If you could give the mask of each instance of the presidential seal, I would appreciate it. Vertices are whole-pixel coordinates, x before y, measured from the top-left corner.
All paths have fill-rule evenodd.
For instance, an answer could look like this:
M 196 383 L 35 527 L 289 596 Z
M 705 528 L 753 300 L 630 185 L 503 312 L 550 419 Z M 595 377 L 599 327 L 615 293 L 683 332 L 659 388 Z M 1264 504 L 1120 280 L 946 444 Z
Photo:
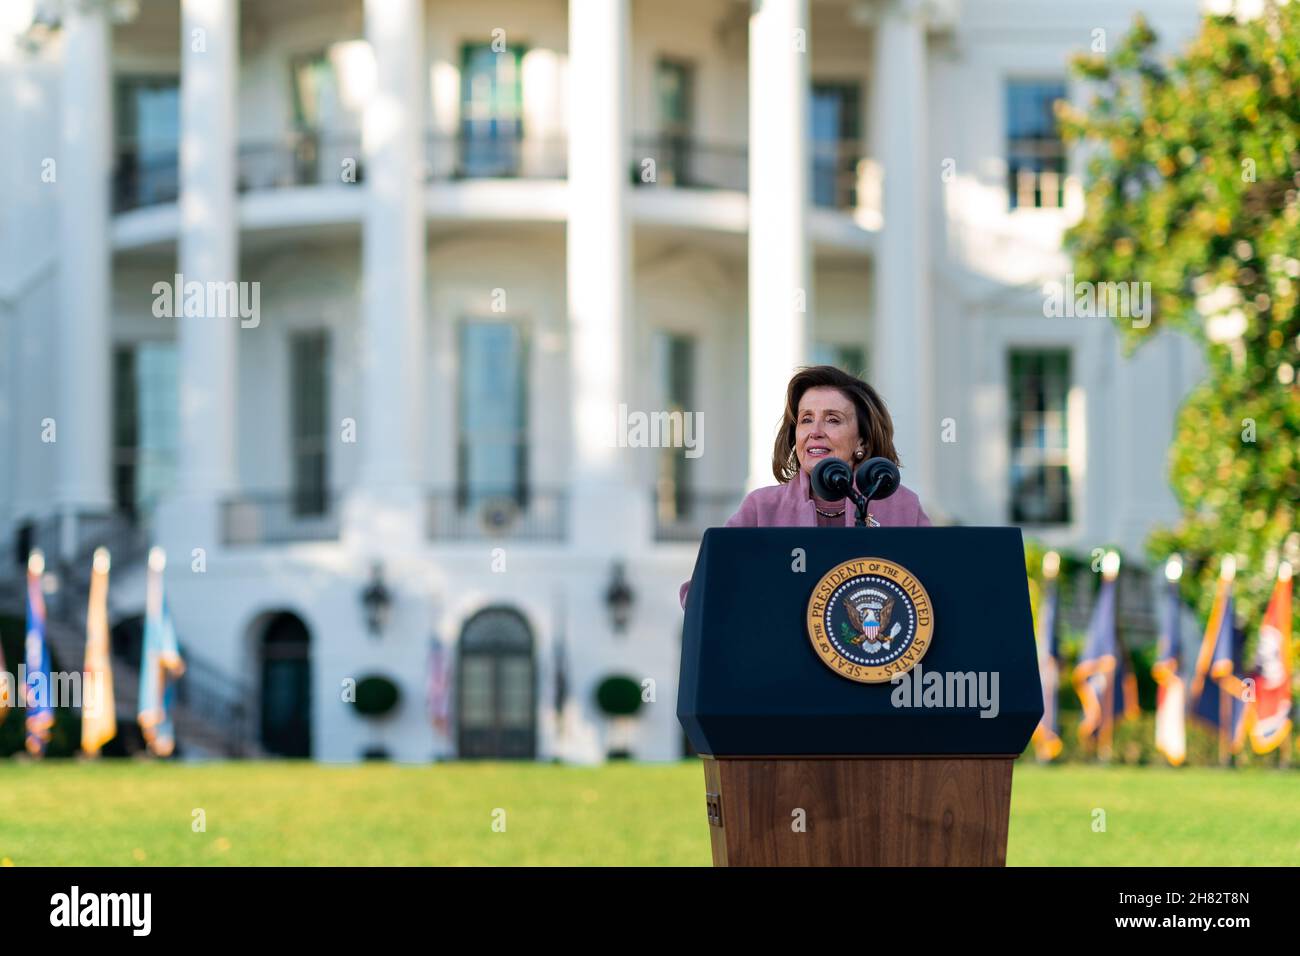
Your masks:
M 877 558 L 861 558 L 841 563 L 822 577 L 814 587 L 807 609 L 807 630 L 815 652 L 826 665 L 845 678 L 864 683 L 882 683 L 913 668 L 929 649 L 933 629 L 932 608 L 927 591 L 911 573 L 897 564 Z

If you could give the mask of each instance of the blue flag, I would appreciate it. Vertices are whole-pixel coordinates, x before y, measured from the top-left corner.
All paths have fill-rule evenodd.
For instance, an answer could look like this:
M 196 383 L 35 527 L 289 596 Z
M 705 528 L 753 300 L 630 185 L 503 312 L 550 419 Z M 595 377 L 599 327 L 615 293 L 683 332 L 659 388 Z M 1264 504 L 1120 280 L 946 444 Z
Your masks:
M 1117 579 L 1103 579 L 1090 623 L 1084 648 L 1073 674 L 1073 681 L 1084 709 L 1084 716 L 1077 728 L 1080 740 L 1099 735 L 1108 736 L 1115 717 L 1137 717 L 1136 683 L 1119 640 L 1116 622 Z
M 52 705 L 51 662 L 46 637 L 46 611 L 41 585 L 44 563 L 43 556 L 38 550 L 29 557 L 27 576 L 25 658 L 24 705 L 26 709 L 26 749 L 35 757 L 42 757 L 49 741 L 54 718 L 54 709 Z
M 1242 643 L 1239 630 L 1236 626 L 1232 578 L 1220 580 L 1219 589 L 1199 654 L 1192 692 L 1192 712 L 1199 719 L 1225 736 L 1230 743 L 1232 752 L 1238 752 L 1245 740 L 1245 685 L 1237 675 L 1237 661 Z
M 169 756 L 174 750 L 174 730 L 171 716 L 175 691 L 175 681 L 184 671 L 172 619 L 163 591 L 163 559 L 151 555 L 146 590 L 146 614 L 139 693 L 138 721 L 150 752 L 158 756 Z

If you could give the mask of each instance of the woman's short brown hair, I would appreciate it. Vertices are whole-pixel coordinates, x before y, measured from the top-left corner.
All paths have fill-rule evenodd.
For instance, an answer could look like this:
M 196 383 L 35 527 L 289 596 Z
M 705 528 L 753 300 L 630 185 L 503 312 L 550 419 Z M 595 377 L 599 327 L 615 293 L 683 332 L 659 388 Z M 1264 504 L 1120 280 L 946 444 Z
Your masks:
M 866 382 L 836 367 L 823 365 L 800 368 L 789 382 L 783 419 L 776 440 L 773 453 L 773 472 L 777 482 L 784 483 L 795 477 L 799 468 L 795 447 L 795 441 L 799 401 L 808 389 L 818 387 L 832 387 L 845 394 L 854 404 L 860 435 L 866 446 L 866 457 L 883 457 L 901 465 L 893 441 L 893 424 L 888 409 L 878 393 Z

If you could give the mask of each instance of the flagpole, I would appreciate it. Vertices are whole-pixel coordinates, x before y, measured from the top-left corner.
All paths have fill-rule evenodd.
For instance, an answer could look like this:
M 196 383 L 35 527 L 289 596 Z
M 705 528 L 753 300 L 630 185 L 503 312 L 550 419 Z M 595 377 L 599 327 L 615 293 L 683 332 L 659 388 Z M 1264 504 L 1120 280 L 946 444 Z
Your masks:
M 1055 551 L 1049 550 L 1043 555 L 1042 564 L 1043 591 L 1040 597 L 1037 639 L 1040 675 L 1044 691 L 1044 715 L 1034 733 L 1032 740 L 1035 747 L 1035 757 L 1040 764 L 1053 761 L 1063 747 L 1058 735 L 1059 667 L 1055 652 L 1055 637 L 1058 595 L 1057 583 L 1060 567 L 1060 555 Z
M 1112 610 L 1111 632 L 1115 638 L 1113 649 L 1114 663 L 1106 681 L 1106 688 L 1103 694 L 1102 721 L 1099 736 L 1099 759 L 1107 763 L 1112 762 L 1113 752 L 1114 703 L 1115 684 L 1121 673 L 1121 652 L 1118 631 L 1118 593 L 1116 589 L 1115 600 Z M 1104 556 L 1102 569 L 1104 581 L 1113 583 L 1114 588 L 1118 589 L 1117 580 L 1120 562 L 1118 552 L 1111 550 Z
M 1229 727 L 1231 723 L 1231 701 L 1227 689 L 1219 682 L 1219 761 L 1221 766 L 1227 766 L 1229 762 Z
M 1219 730 L 1220 764 L 1225 767 L 1231 765 L 1232 739 L 1235 729 L 1232 717 L 1233 707 L 1231 692 L 1224 680 L 1214 677 L 1214 665 L 1212 665 L 1211 677 L 1219 687 L 1219 709 L 1220 713 Z M 1226 622 L 1229 638 L 1228 651 L 1229 659 L 1235 661 L 1236 654 L 1235 605 L 1230 606 L 1226 600 L 1222 613 L 1228 616 Z M 1236 563 L 1234 554 L 1228 568 L 1229 581 L 1235 579 Z M 1228 678 L 1235 678 L 1235 663 L 1228 671 Z
M 567 626 L 567 605 L 563 589 L 558 589 L 555 593 L 555 624 L 553 636 L 552 659 L 553 681 L 552 691 L 553 695 L 552 703 L 555 721 L 555 736 L 554 755 L 556 759 L 563 761 L 566 755 L 567 735 L 567 699 L 567 681 L 567 649 L 564 645 Z
M 1099 739 L 1098 756 L 1100 760 L 1109 763 L 1112 759 L 1114 688 L 1114 683 L 1119 672 L 1117 666 L 1109 676 L 1103 698 L 1103 713 Z
M 1293 674 L 1294 670 L 1292 635 L 1291 628 L 1292 560 L 1284 559 L 1280 564 L 1277 571 L 1278 582 L 1284 583 L 1283 599 L 1280 605 L 1280 615 L 1285 626 L 1281 628 L 1281 654 L 1288 693 L 1288 728 L 1282 739 L 1279 749 L 1279 767 L 1288 769 L 1291 764 L 1293 737 L 1295 726 L 1292 716 L 1295 711 Z M 1300 534 L 1293 533 L 1289 538 L 1287 543 L 1292 557 L 1300 550 Z

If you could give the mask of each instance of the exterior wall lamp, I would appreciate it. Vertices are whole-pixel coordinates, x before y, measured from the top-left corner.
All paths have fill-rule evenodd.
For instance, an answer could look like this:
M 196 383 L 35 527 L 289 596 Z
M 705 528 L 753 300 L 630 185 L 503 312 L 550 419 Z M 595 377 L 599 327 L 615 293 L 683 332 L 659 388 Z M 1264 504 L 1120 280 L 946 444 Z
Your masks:
M 627 581 L 623 562 L 615 561 L 612 567 L 610 583 L 605 594 L 605 601 L 610 613 L 611 621 L 615 633 L 625 633 L 630 620 L 632 608 L 635 602 L 635 594 Z
M 361 599 L 367 627 L 372 637 L 378 637 L 386 627 L 390 616 L 392 604 L 392 595 L 384 580 L 382 563 L 377 561 L 372 565 L 370 582 L 362 592 Z

